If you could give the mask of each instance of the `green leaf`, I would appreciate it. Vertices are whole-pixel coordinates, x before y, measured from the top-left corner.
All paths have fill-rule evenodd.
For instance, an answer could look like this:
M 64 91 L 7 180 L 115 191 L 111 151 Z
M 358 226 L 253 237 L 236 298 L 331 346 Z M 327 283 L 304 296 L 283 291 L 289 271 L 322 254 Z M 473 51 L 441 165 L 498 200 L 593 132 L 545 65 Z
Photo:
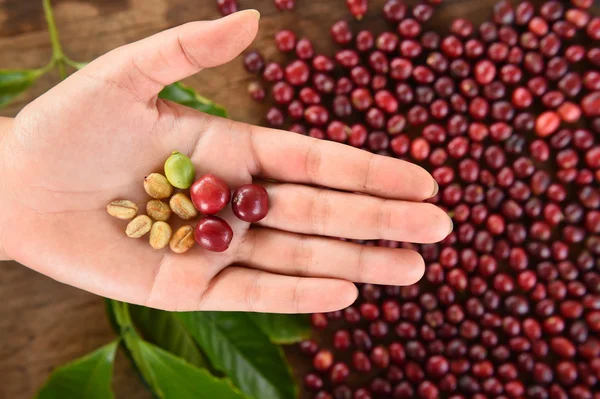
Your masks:
M 54 371 L 46 383 L 41 389 L 36 397 L 38 399 L 77 399 L 81 398 L 92 399 L 111 399 L 114 397 L 111 387 L 111 378 L 116 350 L 119 342 L 115 341 L 81 358 L 59 368 Z
M 238 389 L 234 387 L 230 380 L 216 378 L 207 371 L 196 367 L 162 349 L 142 340 L 138 337 L 130 341 L 130 348 L 134 359 L 144 377 L 157 397 L 161 399 L 244 399 L 245 397 Z
M 265 313 L 248 313 L 248 315 L 274 343 L 281 344 L 290 344 L 298 342 L 308 338 L 311 332 L 311 328 L 308 315 L 277 314 Z
M 0 69 L 0 108 L 7 106 L 11 102 L 18 96 L 26 91 L 46 70 L 40 69 L 32 70 Z
M 297 397 L 297 388 L 294 383 L 290 370 L 281 348 L 271 342 L 268 337 L 252 320 L 246 313 L 226 312 L 189 312 L 176 314 L 184 323 L 214 367 L 223 372 L 246 394 L 257 399 L 288 399 Z
M 197 346 L 193 338 L 179 319 L 172 313 L 140 306 L 135 306 L 131 305 L 129 308 L 130 314 L 135 327 L 146 340 L 156 345 L 185 360 L 195 366 L 202 367 L 206 367 L 206 360 Z
M 130 312 L 130 305 L 120 302 L 111 300 L 108 304 L 111 309 L 108 314 L 119 328 L 121 336 L 137 370 L 155 395 L 160 399 L 211 399 L 215 398 L 232 399 L 247 399 L 244 395 L 235 387 L 229 379 L 223 379 L 215 377 L 206 370 L 198 368 L 182 359 L 166 351 L 143 340 L 134 329 Z
M 192 88 L 179 82 L 177 82 L 164 88 L 159 95 L 160 98 L 166 99 L 195 109 L 208 114 L 223 117 L 227 117 L 227 111 L 221 106 L 200 95 Z

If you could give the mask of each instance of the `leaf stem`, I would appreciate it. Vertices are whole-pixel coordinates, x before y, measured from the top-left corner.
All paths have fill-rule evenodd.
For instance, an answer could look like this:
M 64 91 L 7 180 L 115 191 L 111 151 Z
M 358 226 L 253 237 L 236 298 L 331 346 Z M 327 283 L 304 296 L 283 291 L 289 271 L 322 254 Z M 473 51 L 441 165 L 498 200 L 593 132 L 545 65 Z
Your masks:
M 52 64 L 57 66 L 60 76 L 63 80 L 67 77 L 65 65 L 65 57 L 60 41 L 59 36 L 54 17 L 54 15 L 50 0 L 42 0 L 44 11 L 45 18 L 47 22 L 51 41 L 53 54 L 52 59 Z
M 50 62 L 43 67 L 38 69 L 37 71 L 37 75 L 40 76 L 47 73 L 48 72 L 52 69 L 54 68 L 55 64 L 54 60 L 51 60 Z
M 87 65 L 87 63 L 80 62 L 74 61 L 65 56 L 64 59 L 65 64 L 72 67 L 73 68 L 78 70 L 81 69 Z

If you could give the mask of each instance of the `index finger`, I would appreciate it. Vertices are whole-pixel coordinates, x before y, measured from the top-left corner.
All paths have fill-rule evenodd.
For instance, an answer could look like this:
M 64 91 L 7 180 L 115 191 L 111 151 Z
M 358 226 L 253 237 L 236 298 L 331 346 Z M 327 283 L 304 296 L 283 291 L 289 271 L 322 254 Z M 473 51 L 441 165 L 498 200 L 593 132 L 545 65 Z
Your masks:
M 330 141 L 321 140 L 285 131 L 252 126 L 249 129 L 255 160 L 261 177 L 280 181 L 309 184 L 353 192 L 360 192 L 386 198 L 419 201 L 433 197 L 438 191 L 438 185 L 432 176 L 420 166 L 404 161 L 385 156 L 374 154 L 346 145 Z

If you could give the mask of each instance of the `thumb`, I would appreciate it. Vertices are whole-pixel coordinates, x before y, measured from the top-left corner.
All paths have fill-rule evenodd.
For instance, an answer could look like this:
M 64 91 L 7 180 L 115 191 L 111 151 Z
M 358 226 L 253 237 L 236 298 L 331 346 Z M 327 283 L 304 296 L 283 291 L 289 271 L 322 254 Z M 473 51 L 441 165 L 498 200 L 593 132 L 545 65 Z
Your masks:
M 82 72 L 92 75 L 123 89 L 141 101 L 151 101 L 166 86 L 196 73 L 204 68 L 217 66 L 228 62 L 241 53 L 254 39 L 257 33 L 260 14 L 255 10 L 245 10 L 214 21 L 197 21 L 178 26 L 114 50 L 100 57 L 84 68 Z

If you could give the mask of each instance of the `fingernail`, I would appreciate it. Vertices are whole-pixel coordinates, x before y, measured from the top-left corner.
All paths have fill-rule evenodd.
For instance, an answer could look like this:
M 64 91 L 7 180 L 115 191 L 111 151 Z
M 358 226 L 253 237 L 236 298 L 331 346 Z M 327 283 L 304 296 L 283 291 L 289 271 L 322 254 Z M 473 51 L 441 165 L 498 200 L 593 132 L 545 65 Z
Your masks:
M 436 196 L 439 191 L 439 186 L 436 180 L 434 178 L 434 189 L 432 195 L 429 197 L 431 198 L 435 196 Z
M 257 20 L 260 20 L 261 15 L 259 11 L 255 9 L 250 9 L 245 11 L 252 12 L 255 14 Z
M 452 218 L 449 218 L 450 222 L 450 229 L 448 234 L 452 233 L 454 225 L 453 224 Z

